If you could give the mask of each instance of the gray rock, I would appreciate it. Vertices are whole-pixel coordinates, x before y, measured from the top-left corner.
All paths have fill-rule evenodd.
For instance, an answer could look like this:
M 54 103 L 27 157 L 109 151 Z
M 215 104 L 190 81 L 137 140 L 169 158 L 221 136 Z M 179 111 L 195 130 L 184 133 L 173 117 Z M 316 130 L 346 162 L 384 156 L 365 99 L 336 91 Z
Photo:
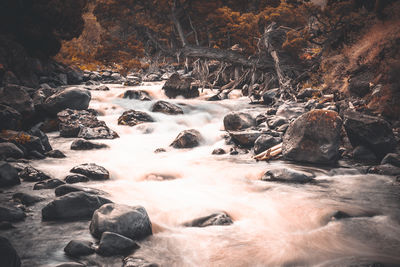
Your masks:
M 175 139 L 171 144 L 172 147 L 180 149 L 183 148 L 192 148 L 196 147 L 200 145 L 200 143 L 203 139 L 199 131 L 192 129 L 188 130 L 186 130 L 181 132 Z
M 71 145 L 71 150 L 87 150 L 98 149 L 107 148 L 108 146 L 109 145 L 98 143 L 94 143 L 90 141 L 83 139 L 78 139 L 74 141 L 73 141 Z
M 300 103 L 286 103 L 284 104 L 279 106 L 276 113 L 277 116 L 283 117 L 289 120 L 291 120 L 295 118 L 297 118 L 306 112 L 305 107 Z
M 118 119 L 118 124 L 121 125 L 135 126 L 142 123 L 150 122 L 154 122 L 154 119 L 148 114 L 144 112 L 132 110 L 127 110 L 129 111 L 125 111 Z
M 99 190 L 91 188 L 86 187 L 82 187 L 74 185 L 61 185 L 55 189 L 55 195 L 59 197 L 70 193 L 73 192 L 83 192 L 94 195 L 99 195 L 103 193 Z
M 33 190 L 40 190 L 49 189 L 53 189 L 61 185 L 65 184 L 66 183 L 58 179 L 49 179 L 44 181 L 39 182 L 34 185 Z
M 396 166 L 396 167 L 400 167 L 400 154 L 390 153 L 383 158 L 383 159 L 381 163 L 382 165 L 386 164 L 390 164 Z
M 25 219 L 26 215 L 24 212 L 24 211 L 19 208 L 14 207 L 10 207 L 0 206 L 0 221 L 16 222 L 21 221 Z
M 224 117 L 223 122 L 224 122 L 224 126 L 226 131 L 234 131 L 241 130 L 252 127 L 256 125 L 256 122 L 254 118 L 249 114 L 239 112 L 241 113 L 230 113 Z
M 282 168 L 280 169 L 276 169 L 270 170 L 265 173 L 262 178 L 263 181 L 274 181 L 288 183 L 306 183 L 312 181 L 313 177 L 315 176 L 309 173 L 297 171 L 287 168 Z
M 149 101 L 152 99 L 149 94 L 145 91 L 141 90 L 128 90 L 124 92 L 123 98 L 134 99 L 142 101 Z
M 178 106 L 168 102 L 164 101 L 158 101 L 151 107 L 152 112 L 160 112 L 165 114 L 172 115 L 183 114 L 183 109 Z
M 216 148 L 218 149 L 214 149 L 212 152 L 212 155 L 221 155 L 226 154 L 226 151 L 225 150 L 221 148 Z
M 83 192 L 73 192 L 60 197 L 59 197 L 52 201 L 48 204 L 42 209 L 42 218 L 44 221 L 67 220 L 71 221 L 74 220 L 79 220 L 90 219 L 95 211 L 99 208 L 105 204 L 112 202 L 105 198 Z
M 18 171 L 16 169 L 6 162 L 0 161 L 0 187 L 12 186 L 20 184 L 20 180 L 18 175 Z
M 0 143 L 0 159 L 3 158 L 12 158 L 19 159 L 24 157 L 24 152 L 14 144 L 9 142 L 3 142 L 5 143 Z
M 357 160 L 364 161 L 372 162 L 377 161 L 377 158 L 373 152 L 364 146 L 357 146 L 353 151 L 353 158 Z
M 29 116 L 33 114 L 34 110 L 34 106 L 33 101 L 27 92 L 29 88 L 26 88 L 22 86 L 14 85 L 7 85 L 4 87 L 0 88 L 0 104 L 6 105 L 14 109 L 24 116 L 25 115 Z
M 385 165 L 380 165 L 372 167 L 371 166 L 368 170 L 368 173 L 391 176 L 396 176 L 400 175 L 400 168 L 392 165 L 390 164 L 383 164 Z
M 21 114 L 16 110 L 13 108 L 6 105 L 0 104 L 0 130 L 8 129 L 15 130 L 19 129 L 21 126 L 22 121 L 21 123 L 22 118 Z
M 48 157 L 55 158 L 64 158 L 67 156 L 64 153 L 59 150 L 52 150 L 47 152 L 44 154 Z
M 99 254 L 104 256 L 127 255 L 131 253 L 134 250 L 139 248 L 139 245 L 136 243 L 131 239 L 121 235 L 115 233 L 109 232 L 104 232 L 101 237 L 99 245 L 97 250 L 95 251 Z
M 286 118 L 278 116 L 269 116 L 267 119 L 268 126 L 272 129 L 276 129 L 278 127 L 288 123 L 288 120 Z
M 262 135 L 262 132 L 256 131 L 251 131 L 248 130 L 244 131 L 229 131 L 229 134 L 232 139 L 236 144 L 241 146 L 244 147 L 252 147 L 257 139 L 258 138 Z
M 95 251 L 93 247 L 93 243 L 89 241 L 79 240 L 71 240 L 64 249 L 64 251 L 68 256 L 75 257 L 85 256 L 93 254 Z
M 0 260 L 1 266 L 8 267 L 19 267 L 21 266 L 21 262 L 19 257 L 16 251 L 8 239 L 5 238 L 0 236 Z
M 44 198 L 38 196 L 26 194 L 27 193 L 15 193 L 13 196 L 13 200 L 19 202 L 24 205 L 27 206 L 31 206 L 35 204 L 44 200 Z
M 71 184 L 84 182 L 88 182 L 90 180 L 87 176 L 79 174 L 73 174 L 65 177 L 65 179 L 64 179 L 66 183 Z
M 75 87 L 73 87 L 61 91 L 53 95 L 46 99 L 45 103 L 43 105 L 44 109 L 54 115 L 63 110 L 67 109 L 67 108 L 75 110 L 84 110 L 88 108 L 91 97 L 91 93 L 87 90 Z
M 82 138 L 89 140 L 98 139 L 114 139 L 119 137 L 118 134 L 106 126 L 99 126 L 101 127 L 97 127 L 91 128 L 85 127 L 81 128 L 77 137 Z
M 233 224 L 233 222 L 229 215 L 223 212 L 217 212 L 219 213 L 214 213 L 210 215 L 198 218 L 186 223 L 184 223 L 184 226 L 189 227 L 199 227 L 218 226 L 229 225 Z
M 19 174 L 20 178 L 25 181 L 28 182 L 38 182 L 50 179 L 52 178 L 43 172 L 34 168 L 31 166 L 26 166 Z
M 103 167 L 95 164 L 93 163 L 85 163 L 87 164 L 83 164 L 76 166 L 70 170 L 70 172 L 75 173 L 81 174 L 86 176 L 90 179 L 97 180 L 106 180 L 110 178 L 109 172 Z
M 146 211 L 143 207 L 139 206 L 132 207 L 127 205 L 107 204 L 95 211 L 89 228 L 92 235 L 98 238 L 105 232 L 113 232 L 135 240 L 139 240 L 151 235 L 152 235 L 152 229 L 150 220 Z
M 274 137 L 269 135 L 263 134 L 264 135 L 260 135 L 256 140 L 254 144 L 254 153 L 257 154 L 258 154 L 278 144 L 282 142 L 281 138 L 277 137 Z
M 337 161 L 339 157 L 340 136 L 342 121 L 338 114 L 332 111 L 313 110 L 305 114 L 304 114 L 291 123 L 283 138 L 282 152 L 283 156 L 286 160 L 322 164 L 331 164 Z
M 159 265 L 154 263 L 151 263 L 141 258 L 135 257 L 128 257 L 124 259 L 124 263 L 123 267 L 159 267 Z
M 297 98 L 299 99 L 303 99 L 316 97 L 320 97 L 322 95 L 320 90 L 311 88 L 304 88 L 298 93 Z
M 194 80 L 192 78 L 180 77 L 179 74 L 175 73 L 167 80 L 162 89 L 165 93 L 167 97 L 171 98 L 175 98 L 179 96 L 183 96 L 185 98 L 195 98 L 199 96 L 199 91 L 197 87 L 192 87 L 191 84 Z
M 273 104 L 276 101 L 280 94 L 280 89 L 278 88 L 273 89 L 269 90 L 263 94 L 263 101 L 265 105 L 269 105 Z

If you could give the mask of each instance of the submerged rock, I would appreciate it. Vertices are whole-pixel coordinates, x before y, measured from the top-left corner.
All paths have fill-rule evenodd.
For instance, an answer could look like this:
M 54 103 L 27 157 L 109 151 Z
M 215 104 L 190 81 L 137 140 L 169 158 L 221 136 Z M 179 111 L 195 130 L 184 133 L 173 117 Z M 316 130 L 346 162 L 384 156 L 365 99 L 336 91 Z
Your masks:
M 313 110 L 301 116 L 291 123 L 283 138 L 282 153 L 284 158 L 288 160 L 321 164 L 333 164 L 339 157 L 340 133 L 342 124 L 342 120 L 337 113 L 333 111 Z
M 70 170 L 70 172 L 75 173 L 81 174 L 86 176 L 90 179 L 97 180 L 106 180 L 110 178 L 109 172 L 103 167 L 93 163 L 87 163 L 76 166 Z
M 256 125 L 256 121 L 255 120 L 250 114 L 240 112 L 236 112 L 234 113 L 230 113 L 224 117 L 223 121 L 224 125 L 226 131 L 234 131 L 241 130 L 252 127 Z
M 16 251 L 8 239 L 5 238 L 0 236 L 0 260 L 1 266 L 8 267 L 19 267 L 21 266 L 21 262 L 19 257 Z
M 144 112 L 132 110 L 127 110 L 129 111 L 125 111 L 118 119 L 118 124 L 121 125 L 135 126 L 142 123 L 149 122 L 154 122 L 154 119 L 148 114 Z
M 126 255 L 130 253 L 134 250 L 139 248 L 139 245 L 136 243 L 131 239 L 121 235 L 115 233 L 109 232 L 104 232 L 101 237 L 98 248 L 96 251 L 99 254 L 105 256 Z
M 107 148 L 108 146 L 109 145 L 99 143 L 95 143 L 84 139 L 78 139 L 74 141 L 73 141 L 70 148 L 72 149 L 70 150 L 89 150 L 96 149 Z
M 315 176 L 309 173 L 297 171 L 291 169 L 285 168 L 281 168 L 283 169 L 276 169 L 270 170 L 265 173 L 261 179 L 264 181 L 273 181 L 289 183 L 306 183 L 312 181 L 314 177 Z
M 184 226 L 189 227 L 201 227 L 216 226 L 229 225 L 233 224 L 233 222 L 229 215 L 223 212 L 217 212 L 219 213 L 214 213 L 210 215 L 198 218 L 186 223 L 184 223 Z
M 27 193 L 15 193 L 13 196 L 13 200 L 16 201 L 17 201 L 26 206 L 30 206 L 35 204 L 44 200 L 44 198 L 38 196 L 26 194 Z
M 175 73 L 167 80 L 162 89 L 165 93 L 168 98 L 175 98 L 179 96 L 183 96 L 185 98 L 195 98 L 199 96 L 199 91 L 197 87 L 192 87 L 191 84 L 193 80 L 192 78 L 180 77 L 179 74 Z
M 95 251 L 93 247 L 93 243 L 89 241 L 79 240 L 71 240 L 64 249 L 64 251 L 68 256 L 75 257 L 85 256 L 93 254 Z
M 171 144 L 170 146 L 180 149 L 181 148 L 191 148 L 196 147 L 200 145 L 200 143 L 203 139 L 199 131 L 192 129 L 188 130 L 186 130 L 181 132 Z
M 44 181 L 39 182 L 34 185 L 33 190 L 34 190 L 53 189 L 61 185 L 65 184 L 66 183 L 58 179 L 49 179 Z
M 362 114 L 357 112 L 346 112 L 344 116 L 344 125 L 349 139 L 354 148 L 357 146 L 362 145 L 373 151 L 378 158 L 381 159 L 387 154 L 393 151 L 396 147 L 397 143 L 395 139 L 394 135 L 388 123 L 384 120 L 380 118 Z
M 142 206 L 136 206 L 132 207 L 126 205 L 106 204 L 94 212 L 90 226 L 90 231 L 93 236 L 98 238 L 105 232 L 113 232 L 135 240 L 139 240 L 151 235 L 152 235 L 152 229 L 150 220 L 146 211 Z
M 17 185 L 21 183 L 18 175 L 18 171 L 12 166 L 6 162 L 0 161 L 0 187 L 12 186 Z
M 165 114 L 172 115 L 183 114 L 183 109 L 178 106 L 168 102 L 164 101 L 157 101 L 152 107 L 152 112 L 160 112 Z
M 102 206 L 107 203 L 111 203 L 111 201 L 105 198 L 84 192 L 73 192 L 60 197 L 59 197 L 52 201 L 48 204 L 42 209 L 42 218 L 44 221 L 65 220 L 79 220 L 90 219 L 95 211 Z

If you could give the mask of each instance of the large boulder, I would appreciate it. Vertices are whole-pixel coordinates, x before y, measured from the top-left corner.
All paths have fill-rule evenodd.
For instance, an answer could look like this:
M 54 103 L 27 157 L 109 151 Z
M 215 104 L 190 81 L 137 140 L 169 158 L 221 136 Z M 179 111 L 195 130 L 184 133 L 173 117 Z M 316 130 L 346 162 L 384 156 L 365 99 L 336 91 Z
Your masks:
M 3 158 L 3 159 L 8 158 L 12 158 L 19 159 L 23 157 L 24 157 L 24 152 L 14 144 L 9 142 L 3 142 L 5 143 L 0 143 L 0 159 Z
M 157 101 L 152 107 L 151 111 L 154 112 L 160 112 L 165 114 L 172 115 L 183 114 L 183 109 L 178 106 L 168 102 L 164 101 Z
M 21 266 L 21 262 L 19 257 L 16 251 L 9 241 L 9 240 L 5 238 L 0 236 L 0 260 L 1 266 L 6 267 L 19 267 Z
M 20 113 L 18 111 L 11 107 L 1 104 L 0 105 L 0 130 L 8 129 L 15 130 L 19 129 L 21 127 L 21 123 L 22 117 Z
M 67 108 L 77 110 L 84 110 L 88 108 L 91 99 L 91 95 L 88 90 L 74 87 L 73 88 L 69 88 L 61 91 L 53 95 L 46 99 L 43 106 L 45 110 L 49 112 L 54 115 L 63 110 Z
M 256 121 L 255 120 L 250 114 L 239 112 L 233 112 L 235 113 L 230 113 L 224 117 L 223 121 L 224 125 L 226 131 L 235 131 L 244 129 L 252 127 L 256 125 Z
M 199 91 L 197 87 L 192 87 L 191 84 L 193 81 L 193 79 L 188 77 L 180 77 L 179 74 L 175 73 L 167 80 L 162 89 L 163 89 L 167 97 L 171 98 L 175 98 L 179 96 L 183 96 L 185 98 L 195 98 L 199 96 Z
M 113 139 L 118 137 L 118 134 L 107 127 L 106 123 L 103 121 L 99 121 L 94 113 L 89 111 L 84 110 L 80 111 L 68 109 L 60 112 L 57 115 L 60 123 L 59 124 L 60 136 L 65 137 L 78 137 L 86 139 Z
M 148 215 L 145 209 L 140 206 L 135 206 L 133 207 L 125 205 L 110 204 L 106 204 L 94 212 L 90 226 L 90 231 L 93 236 L 98 238 L 105 232 L 113 232 L 135 240 L 139 240 L 151 235 L 152 235 L 152 226 Z
M 22 86 L 14 85 L 8 85 L 0 89 L 0 104 L 6 105 L 13 108 L 24 116 L 32 115 L 34 111 L 34 106 L 33 101 L 29 95 L 27 88 Z
M 93 180 L 106 180 L 110 178 L 110 175 L 108 171 L 103 167 L 93 163 L 87 163 L 76 166 L 70 170 L 70 172 L 79 174 L 84 175 Z
M 184 226 L 189 227 L 198 227 L 219 226 L 229 225 L 233 224 L 233 222 L 229 215 L 224 212 L 218 212 L 210 215 L 198 218 L 193 220 L 189 222 L 184 223 Z
M 276 169 L 270 170 L 265 173 L 261 179 L 264 181 L 272 181 L 288 183 L 306 183 L 312 181 L 315 175 L 305 172 L 298 171 L 287 168 L 282 168 L 280 169 Z
M 180 149 L 181 148 L 191 148 L 196 147 L 200 145 L 200 143 L 203 139 L 199 131 L 192 129 L 188 130 L 186 130 L 181 132 L 175 139 L 171 144 L 172 147 Z
M 282 152 L 285 159 L 294 161 L 321 164 L 333 164 L 339 157 L 340 134 L 342 125 L 342 121 L 338 114 L 334 111 L 314 110 L 304 114 L 291 123 L 283 138 Z
M 378 158 L 381 159 L 388 153 L 393 152 L 396 147 L 397 143 L 394 136 L 392 130 L 387 122 L 381 118 L 376 117 L 362 114 L 357 112 L 351 111 L 347 111 L 344 116 L 344 126 L 348 137 L 353 147 L 358 147 L 356 146 L 362 145 L 373 151 Z
M 11 186 L 20 184 L 20 180 L 18 175 L 18 171 L 16 169 L 6 162 L 0 161 L 0 187 Z
M 138 249 L 139 247 L 140 246 L 131 239 L 121 235 L 115 233 L 109 232 L 104 232 L 101 237 L 98 248 L 96 251 L 99 254 L 104 256 L 125 255 L 127 255 L 131 253 L 134 249 Z
M 118 119 L 118 124 L 121 125 L 136 126 L 136 125 L 148 122 L 154 122 L 154 119 L 148 114 L 142 111 L 128 110 L 129 111 L 125 111 Z
M 46 221 L 63 220 L 79 220 L 90 219 L 95 211 L 102 206 L 107 203 L 111 203 L 111 201 L 105 198 L 95 195 L 90 194 L 85 192 L 73 192 L 60 197 L 59 197 L 52 201 L 48 204 L 42 209 L 42 219 Z

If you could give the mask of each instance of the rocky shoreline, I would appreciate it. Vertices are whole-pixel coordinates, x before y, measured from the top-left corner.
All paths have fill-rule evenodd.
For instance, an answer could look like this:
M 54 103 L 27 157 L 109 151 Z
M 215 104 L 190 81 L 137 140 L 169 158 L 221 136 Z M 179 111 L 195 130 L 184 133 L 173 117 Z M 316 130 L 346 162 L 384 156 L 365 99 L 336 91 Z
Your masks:
M 64 252 L 72 261 L 56 266 L 91 266 L 92 257 L 111 257 L 109 265 L 118 264 L 125 266 L 159 266 L 139 257 L 129 256 L 140 247 L 140 241 L 152 235 L 154 227 L 144 207 L 116 204 L 107 198 L 107 193 L 95 189 L 73 184 L 94 181 L 104 181 L 111 178 L 107 169 L 94 163 L 86 163 L 73 167 L 63 180 L 57 179 L 31 166 L 31 161 L 47 158 L 65 158 L 63 151 L 52 149 L 47 133 L 57 131 L 62 138 L 76 138 L 69 149 L 74 150 L 105 149 L 108 145 L 90 140 L 105 139 L 112 140 L 120 136 L 104 122 L 98 119 L 99 112 L 89 109 L 91 90 L 106 91 L 110 89 L 105 84 L 122 84 L 126 86 L 137 86 L 144 82 L 166 80 L 163 90 L 168 97 L 195 98 L 199 96 L 199 89 L 190 76 L 170 69 L 144 75 L 138 73 L 125 76 L 111 71 L 75 73 L 61 83 L 48 79 L 36 89 L 6 83 L 0 90 L 0 185 L 1 189 L 0 224 L 1 231 L 9 231 L 32 223 L 32 218 L 27 219 L 27 214 L 35 213 L 34 220 L 46 223 L 68 222 L 75 225 L 84 237 L 94 236 L 92 238 L 74 239 L 65 245 Z M 263 102 L 254 104 L 266 111 L 260 113 L 234 112 L 227 114 L 223 119 L 226 147 L 216 148 L 210 154 L 246 155 L 250 158 L 282 143 L 281 159 L 299 164 L 308 164 L 329 168 L 350 166 L 365 174 L 378 174 L 392 177 L 394 183 L 400 182 L 400 122 L 389 122 L 380 117 L 367 114 L 361 103 L 342 100 L 336 102 L 334 97 L 324 96 L 311 89 L 304 89 L 298 93 L 296 102 L 282 100 L 277 90 L 269 90 L 263 97 Z M 266 171 L 260 180 L 268 182 L 303 184 L 314 182 L 314 174 L 282 168 Z M 157 152 L 167 152 L 171 149 L 189 149 L 199 146 L 205 141 L 199 130 L 189 128 L 180 133 L 170 144 L 170 148 L 160 148 Z M 229 225 L 235 222 L 228 214 L 220 212 L 184 223 L 185 227 L 205 227 L 215 225 Z M 128 110 L 117 120 L 119 125 L 130 127 L 155 121 L 150 115 L 142 111 Z M 1 251 L 0 260 L 8 266 L 20 266 L 21 262 L 10 240 L 0 238 Z M 158 101 L 151 108 L 151 112 L 159 112 L 169 116 L 184 114 L 182 107 L 166 101 Z M 144 90 L 129 90 L 124 93 L 123 98 L 149 101 L 152 97 Z M 340 211 L 335 220 L 351 216 Z M 45 197 L 39 196 L 33 190 L 46 190 Z M 78 82 L 82 84 L 77 87 L 67 86 Z

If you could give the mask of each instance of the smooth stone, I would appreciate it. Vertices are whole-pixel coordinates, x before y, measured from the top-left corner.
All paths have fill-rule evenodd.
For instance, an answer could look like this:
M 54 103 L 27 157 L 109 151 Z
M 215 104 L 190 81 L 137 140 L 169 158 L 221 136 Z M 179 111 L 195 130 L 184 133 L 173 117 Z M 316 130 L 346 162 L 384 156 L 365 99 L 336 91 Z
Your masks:
M 72 192 L 84 192 L 89 194 L 98 195 L 102 194 L 103 193 L 99 190 L 91 188 L 86 187 L 82 187 L 74 185 L 70 185 L 64 184 L 66 185 L 61 185 L 55 189 L 55 194 L 57 197 L 62 196 L 68 194 Z
M 5 143 L 0 143 L 0 159 L 3 158 L 3 159 L 8 158 L 12 158 L 19 159 L 24 157 L 24 152 L 14 144 L 9 142 L 3 142 Z
M 212 155 L 221 155 L 226 154 L 226 151 L 224 149 L 220 148 L 217 148 L 212 151 Z
M 305 183 L 313 181 L 314 175 L 309 173 L 297 171 L 291 169 L 285 168 L 281 168 L 283 169 L 276 169 L 270 170 L 265 173 L 262 178 L 263 181 L 272 181 L 288 183 Z
M 47 152 L 44 154 L 48 157 L 55 158 L 66 158 L 66 155 L 62 152 L 59 150 L 52 150 Z
M 79 240 L 71 240 L 64 249 L 64 251 L 68 256 L 75 257 L 85 256 L 93 254 L 95 251 L 93 247 L 93 243 L 89 241 Z
M 98 180 L 106 180 L 110 178 L 109 172 L 103 167 L 93 163 L 87 163 L 76 166 L 70 170 L 70 172 L 84 175 L 88 177 L 89 179 Z
M 73 174 L 65 177 L 65 179 L 64 179 L 67 184 L 72 184 L 84 182 L 89 182 L 90 179 L 87 176 L 79 174 Z
M 13 166 L 6 162 L 0 161 L 0 187 L 4 187 L 17 185 L 21 183 L 18 174 L 18 172 Z
M 44 200 L 46 200 L 43 198 L 38 196 L 32 195 L 30 195 L 26 193 L 15 193 L 13 196 L 13 200 L 16 201 L 17 201 L 26 206 L 31 206 L 35 204 Z
M 17 252 L 8 239 L 5 238 L 0 236 L 0 262 L 2 267 L 20 267 L 21 265 L 20 257 L 18 256 Z
M 178 149 L 185 148 L 192 148 L 196 147 L 200 145 L 200 143 L 203 139 L 199 131 L 192 129 L 188 130 L 186 130 L 181 132 L 170 145 L 171 146 Z
M 400 154 L 390 153 L 389 153 L 382 159 L 381 164 L 382 165 L 386 164 L 390 164 L 397 167 L 400 167 Z
M 174 104 L 164 101 L 158 101 L 152 106 L 151 111 L 154 112 L 158 112 L 170 115 L 174 115 L 183 114 L 183 109 L 178 106 Z
M 125 111 L 118 119 L 118 123 L 119 125 L 136 126 L 136 125 L 148 122 L 154 122 L 154 119 L 148 114 L 142 111 L 128 110 L 129 111 Z
M 74 141 L 73 141 L 70 148 L 72 149 L 70 150 L 89 150 L 96 149 L 107 148 L 108 146 L 109 145 L 99 143 L 95 143 L 84 139 L 78 139 Z
M 97 247 L 96 253 L 97 253 L 104 256 L 127 255 L 133 251 L 134 250 L 139 248 L 139 245 L 136 243 L 131 239 L 121 235 L 115 233 L 109 232 L 104 232 L 101 237 L 98 248 Z
M 34 185 L 33 190 L 40 190 L 49 189 L 53 189 L 61 185 L 65 184 L 66 183 L 58 179 L 49 179 L 44 181 L 39 182 Z
M 28 182 L 38 182 L 50 179 L 52 178 L 43 172 L 34 168 L 31 166 L 26 166 L 19 174 L 20 178 L 25 181 Z
M 24 211 L 19 208 L 14 207 L 10 207 L 0 206 L 0 221 L 16 222 L 21 221 L 25 219 L 26 215 L 24 212 Z
M 252 127 L 256 125 L 256 122 L 254 118 L 249 114 L 241 112 L 234 112 L 226 115 L 223 120 L 225 130 L 228 131 L 236 131 L 241 130 Z

